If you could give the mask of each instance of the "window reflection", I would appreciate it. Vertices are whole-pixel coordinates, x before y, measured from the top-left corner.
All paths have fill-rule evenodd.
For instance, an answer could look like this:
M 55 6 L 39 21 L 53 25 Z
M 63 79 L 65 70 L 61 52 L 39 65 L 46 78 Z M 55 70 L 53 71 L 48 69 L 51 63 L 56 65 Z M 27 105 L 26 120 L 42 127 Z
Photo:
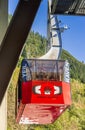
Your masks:
M 23 63 L 24 67 L 26 66 L 26 68 L 24 68 L 24 72 L 25 72 L 23 75 L 25 75 L 23 76 L 27 78 L 26 79 L 27 81 L 32 79 L 33 80 L 46 80 L 53 81 L 51 80 L 63 81 L 65 79 L 64 76 L 65 61 L 61 60 L 56 60 L 58 61 L 54 60 L 41 60 L 35 59 L 31 59 L 29 60 L 25 60 L 25 64 L 24 65 Z M 25 74 L 26 73 L 26 77 Z M 23 69 L 23 66 L 22 67 Z

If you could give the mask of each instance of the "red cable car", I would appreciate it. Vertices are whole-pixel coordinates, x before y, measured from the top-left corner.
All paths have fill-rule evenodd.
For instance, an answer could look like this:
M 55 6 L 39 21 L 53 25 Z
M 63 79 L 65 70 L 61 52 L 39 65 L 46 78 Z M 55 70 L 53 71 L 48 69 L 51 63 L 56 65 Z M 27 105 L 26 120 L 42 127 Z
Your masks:
M 70 84 L 69 69 L 69 65 L 68 61 L 62 60 L 50 60 L 32 59 L 24 59 L 22 62 L 21 66 L 21 70 L 19 76 L 17 90 L 17 108 L 16 119 L 17 123 L 22 124 L 46 124 L 53 123 L 62 113 L 66 109 L 71 105 L 71 97 Z

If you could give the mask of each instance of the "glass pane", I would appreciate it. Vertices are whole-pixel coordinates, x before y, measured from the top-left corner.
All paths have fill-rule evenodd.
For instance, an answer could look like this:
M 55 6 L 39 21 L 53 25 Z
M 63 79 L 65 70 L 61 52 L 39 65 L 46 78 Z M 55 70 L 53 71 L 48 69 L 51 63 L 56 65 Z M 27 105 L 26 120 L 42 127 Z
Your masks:
M 53 61 L 40 60 L 36 61 L 35 66 L 35 71 L 36 79 L 41 80 L 54 80 L 55 79 L 54 74 L 55 72 L 56 74 L 56 63 L 57 62 Z
M 57 78 L 59 81 L 63 81 L 64 68 L 64 63 L 65 65 L 64 61 L 58 61 L 57 64 L 58 69 L 56 70 L 58 71 L 57 74 Z
M 66 63 L 68 62 L 61 60 L 48 60 L 32 59 L 28 59 L 30 60 L 25 60 L 23 64 L 22 65 L 22 69 L 23 79 L 25 79 L 27 81 L 32 79 L 33 80 L 48 80 L 50 81 L 55 80 L 60 81 L 64 81 L 66 82 L 67 75 L 65 78 L 65 76 L 67 73 L 66 69 L 67 70 L 69 71 L 69 68 Z M 68 78 L 69 80 L 69 77 Z

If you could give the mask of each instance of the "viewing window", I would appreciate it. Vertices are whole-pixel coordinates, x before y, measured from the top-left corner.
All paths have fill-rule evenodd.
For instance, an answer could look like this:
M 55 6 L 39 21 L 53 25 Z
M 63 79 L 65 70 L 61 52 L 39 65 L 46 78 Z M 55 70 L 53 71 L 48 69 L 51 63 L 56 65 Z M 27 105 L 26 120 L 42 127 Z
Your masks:
M 55 80 L 60 81 L 64 81 L 68 80 L 69 83 L 69 63 L 67 61 L 59 60 L 46 60 L 34 59 L 30 59 L 28 60 L 23 60 L 22 65 L 22 77 L 25 78 L 23 79 L 27 81 L 32 79 L 33 80 L 51 80 L 49 81 Z

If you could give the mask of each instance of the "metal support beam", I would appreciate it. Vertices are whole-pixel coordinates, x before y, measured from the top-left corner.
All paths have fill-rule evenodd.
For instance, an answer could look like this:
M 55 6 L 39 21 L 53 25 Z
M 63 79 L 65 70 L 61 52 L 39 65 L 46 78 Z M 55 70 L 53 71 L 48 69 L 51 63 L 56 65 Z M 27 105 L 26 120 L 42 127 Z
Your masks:
M 1 43 L 5 34 L 7 28 L 8 22 L 8 0 L 3 1 L 5 0 L 0 0 L 0 46 L 1 44 Z
M 1 96 L 0 101 L 0 105 L 1 103 L 7 88 L 9 82 L 13 72 L 15 68 L 20 54 L 26 39 L 28 34 L 30 30 L 36 14 L 38 9 L 41 2 L 41 0 L 20 0 L 17 7 L 13 17 L 7 31 L 5 36 L 2 42 L 2 45 L 0 49 L 0 75 L 1 73 L 0 80 L 0 94 Z
M 79 15 L 83 16 L 84 15 L 85 17 L 85 0 L 52 0 L 52 4 L 51 8 L 52 12 L 50 13 L 55 14 L 60 14 L 73 15 Z
M 78 0 L 78 2 L 75 7 L 74 11 L 71 13 L 76 13 L 79 9 L 80 3 L 81 5 L 82 0 Z
M 1 47 L 1 43 L 5 34 L 7 28 L 8 22 L 8 0 L 3 1 L 5 0 L 0 0 L 0 45 Z M 2 130 L 6 130 L 7 128 L 7 93 L 6 93 L 3 99 L 1 104 L 0 105 L 0 129 Z M 1 95 L 0 93 L 0 98 L 2 98 Z M 0 75 L 1 77 L 1 73 Z M 1 94 L 1 90 L 0 92 Z

